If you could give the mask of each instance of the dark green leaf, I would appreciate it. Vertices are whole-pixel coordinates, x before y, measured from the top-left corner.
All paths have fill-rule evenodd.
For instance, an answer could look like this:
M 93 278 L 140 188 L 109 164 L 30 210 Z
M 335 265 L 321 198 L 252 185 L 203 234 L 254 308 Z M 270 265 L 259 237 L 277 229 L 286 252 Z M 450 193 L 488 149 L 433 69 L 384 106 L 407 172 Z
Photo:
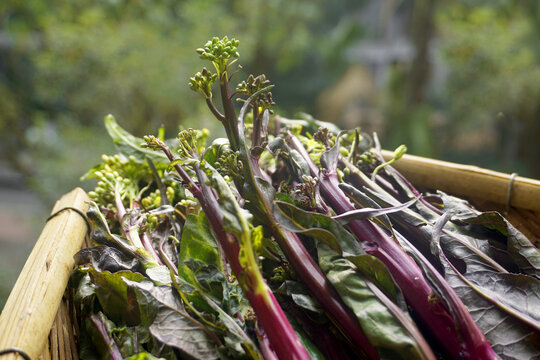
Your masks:
M 75 289 L 75 301 L 79 303 L 84 304 L 88 302 L 95 294 L 95 286 L 92 282 L 89 274 L 87 270 L 82 268 L 77 267 L 71 274 L 69 280 L 69 286 Z
M 224 227 L 227 232 L 235 235 L 238 237 L 244 236 L 245 233 L 249 231 L 248 222 L 247 222 L 252 216 L 248 211 L 240 207 L 229 185 L 222 176 L 222 175 L 213 168 L 207 165 L 207 169 L 209 174 L 209 179 L 218 196 L 218 201 L 223 217 L 222 221 Z
M 340 136 L 344 134 L 344 132 L 340 132 L 340 134 L 336 137 L 335 144 L 333 147 L 327 150 L 321 155 L 320 162 L 322 168 L 327 172 L 332 172 L 336 171 L 338 165 L 338 161 L 340 153 Z
M 103 271 L 116 272 L 126 270 L 133 272 L 135 272 L 141 269 L 140 263 L 137 259 L 128 257 L 118 249 L 103 245 L 82 249 L 74 256 L 75 262 L 78 265 L 88 264 L 98 271 Z
M 259 360 L 263 358 L 254 342 L 249 337 L 245 331 L 235 319 L 216 304 L 213 300 L 201 293 L 199 293 L 209 307 L 215 311 L 218 315 L 219 322 L 224 326 L 226 330 L 224 334 L 225 343 L 228 351 L 235 358 L 244 358 L 246 357 L 250 359 Z M 233 315 L 237 313 L 234 309 Z
M 532 327 L 529 320 L 537 321 L 537 315 L 531 320 L 532 314 L 538 314 L 539 310 L 540 287 L 537 279 L 528 276 L 503 273 L 488 270 L 467 258 L 453 258 L 451 253 L 446 251 L 439 242 L 438 236 L 434 236 L 434 243 L 433 251 L 439 258 L 444 270 L 444 275 L 447 281 L 464 303 L 479 328 L 485 335 L 495 352 L 503 359 L 537 359 L 540 355 L 540 331 Z
M 81 354 L 84 358 L 88 358 L 92 359 L 96 358 L 105 359 L 122 359 L 122 355 L 115 341 L 110 334 L 115 325 L 101 312 L 96 313 L 88 313 L 82 329 L 84 334 L 81 346 Z M 87 341 L 87 337 L 91 339 L 91 346 Z
M 348 196 L 353 200 L 353 202 L 362 207 L 376 208 L 382 205 L 380 204 L 370 197 L 363 192 L 348 184 L 344 183 L 340 183 L 339 188 Z M 392 227 L 390 220 L 387 215 L 382 214 L 381 216 L 376 219 L 383 227 L 390 231 L 391 231 Z M 388 202 L 381 206 L 391 206 Z M 376 196 L 375 199 L 380 200 Z
M 274 293 L 283 295 L 290 296 L 294 303 L 302 308 L 318 313 L 324 313 L 317 301 L 312 297 L 307 289 L 303 283 L 298 282 L 290 280 L 285 280 L 281 285 Z
M 208 295 L 220 302 L 223 301 L 226 289 L 226 280 L 224 275 L 215 265 L 207 265 L 201 261 L 200 261 L 191 258 L 184 261 L 184 263 L 191 271 L 197 281 L 194 285 Z
M 219 341 L 216 336 L 202 324 L 189 315 L 183 307 L 175 294 L 175 290 L 168 286 L 156 286 L 148 281 L 140 283 L 126 280 L 125 284 L 134 290 L 139 304 L 144 304 L 145 308 L 141 308 L 141 316 L 146 311 L 157 311 L 153 319 L 150 313 L 145 316 L 148 320 L 152 319 L 150 327 L 150 332 L 156 339 L 165 344 L 176 348 L 188 356 L 198 359 L 214 359 L 218 358 L 218 351 Z
M 524 323 L 498 308 L 494 303 L 488 300 L 474 290 L 452 269 L 445 264 L 445 276 L 447 280 L 470 311 L 472 317 L 481 331 L 483 332 L 497 354 L 503 359 L 510 359 L 514 360 L 523 359 L 537 359 L 540 355 L 540 333 Z
M 175 308 L 180 308 L 182 307 L 174 292 L 174 289 L 168 286 L 157 286 L 153 283 L 149 281 L 135 282 L 125 279 L 124 280 L 126 285 L 135 295 L 139 309 L 141 320 L 141 324 L 144 326 L 148 326 L 152 324 L 157 313 L 158 308 L 161 306 L 169 306 Z
M 505 219 L 502 215 L 497 212 L 486 212 L 479 215 L 471 217 L 461 216 L 456 216 L 457 219 L 468 224 L 480 225 L 488 229 L 494 230 L 500 233 L 505 239 L 505 250 L 518 266 L 520 271 L 524 273 L 540 279 L 540 250 L 532 244 L 524 235 Z
M 196 284 L 197 280 L 193 273 L 185 263 L 186 260 L 191 259 L 194 261 L 200 261 L 205 264 L 210 265 L 214 265 L 221 269 L 222 267 L 218 249 L 216 242 L 212 235 L 209 225 L 204 212 L 200 212 L 198 215 L 190 214 L 187 218 L 183 228 L 179 256 L 179 275 L 192 284 Z
M 281 117 L 279 119 L 282 124 L 286 126 L 298 126 L 302 127 L 303 131 L 313 134 L 320 128 L 327 128 L 331 132 L 337 135 L 341 130 L 340 128 L 333 123 L 329 122 L 326 122 L 314 119 L 310 114 L 304 113 L 299 113 L 298 115 L 300 119 L 289 119 Z
M 151 336 L 147 327 L 139 326 L 135 327 L 123 327 L 119 328 L 115 327 L 110 330 L 111 336 L 114 340 L 118 347 L 123 357 L 126 358 L 134 354 L 144 351 L 143 345 L 151 340 Z
M 276 208 L 275 215 L 280 224 L 291 231 L 311 236 L 317 240 L 324 243 L 350 261 L 366 276 L 367 276 L 397 302 L 402 303 L 402 297 L 401 293 L 395 284 L 386 266 L 377 259 L 372 256 L 366 254 L 358 240 L 337 221 L 323 214 L 303 210 L 291 204 L 280 201 L 275 202 Z
M 325 215 L 314 212 L 306 211 L 292 204 L 281 201 L 275 201 L 275 215 L 278 222 L 288 230 L 312 236 L 318 240 L 324 242 L 329 246 L 337 251 L 353 255 L 365 254 L 361 246 L 354 236 L 349 232 L 337 221 Z
M 149 329 L 152 335 L 161 342 L 178 349 L 183 353 L 190 357 L 203 360 L 218 359 L 219 357 L 217 349 L 218 345 L 213 340 L 209 334 L 202 329 L 200 324 L 176 310 L 166 307 L 160 307 L 158 311 L 157 315 Z
M 498 273 L 491 271 L 483 271 L 469 272 L 469 268 L 465 277 L 476 290 L 492 301 L 496 303 L 507 312 L 520 319 L 540 331 L 540 281 L 527 275 L 503 273 Z
M 274 199 L 275 190 L 271 184 L 257 176 L 255 176 L 255 180 L 259 190 L 266 201 L 270 204 Z
M 111 320 L 118 324 L 137 325 L 140 321 L 140 316 L 134 298 L 128 294 L 127 287 L 124 280 L 127 279 L 136 282 L 140 282 L 146 279 L 143 274 L 126 271 L 122 271 L 114 273 L 106 272 L 99 272 L 92 268 L 88 270 L 93 283 L 96 285 L 96 294 L 104 311 Z
M 304 331 L 300 325 L 296 322 L 294 318 L 289 318 L 289 321 L 299 339 L 306 350 L 311 360 L 325 360 L 325 357 L 319 348 L 320 347 L 324 347 L 325 344 L 322 344 L 316 341 L 319 339 L 311 339 Z

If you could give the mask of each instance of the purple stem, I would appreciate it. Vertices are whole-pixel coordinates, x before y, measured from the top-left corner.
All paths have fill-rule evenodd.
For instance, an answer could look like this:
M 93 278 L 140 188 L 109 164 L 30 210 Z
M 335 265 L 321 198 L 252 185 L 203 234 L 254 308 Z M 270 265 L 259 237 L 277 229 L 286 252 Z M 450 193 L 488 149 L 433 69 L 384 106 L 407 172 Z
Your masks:
M 164 249 L 164 245 L 167 240 L 166 236 L 160 241 L 158 249 L 161 258 L 163 262 L 169 269 L 173 271 L 175 275 L 178 275 L 178 268 L 173 263 L 166 253 Z
M 264 360 L 279 360 L 278 356 L 276 354 L 272 348 L 270 342 L 266 333 L 261 329 L 257 326 L 258 327 L 255 327 L 256 334 L 259 341 L 259 347 L 261 351 Z
M 117 345 L 114 340 L 110 337 L 105 325 L 97 315 L 93 313 L 90 314 L 90 319 L 100 334 L 106 345 L 109 353 L 112 359 L 113 360 L 122 360 L 123 358 Z
M 381 260 L 387 267 L 403 293 L 408 303 L 424 325 L 429 328 L 442 347 L 455 359 L 472 358 L 473 354 L 476 359 L 496 359 L 497 357 L 485 339 L 483 335 L 474 323 L 467 327 L 456 330 L 457 325 L 443 305 L 443 301 L 436 296 L 421 270 L 412 258 L 399 246 L 397 242 L 368 220 L 355 220 L 348 224 L 349 228 L 364 246 L 365 251 Z M 338 215 L 355 209 L 346 196 L 339 188 L 339 181 L 335 171 L 329 172 L 320 173 L 320 190 L 322 196 Z M 299 140 L 292 136 L 288 136 L 287 140 L 291 146 L 301 154 L 308 165 L 313 176 L 319 176 L 319 170 Z M 451 288 L 447 290 L 453 292 Z
M 243 267 L 240 263 L 239 255 L 240 249 L 238 240 L 232 235 L 226 232 L 222 222 L 223 216 L 221 212 L 215 195 L 205 183 L 206 178 L 199 168 L 195 168 L 201 187 L 197 186 L 180 165 L 176 164 L 175 169 L 187 185 L 192 193 L 197 199 L 206 215 L 209 222 L 218 241 L 221 245 L 233 272 L 238 279 L 243 279 L 242 283 L 249 286 L 242 286 L 243 291 L 254 311 L 258 321 L 267 334 L 272 345 L 280 359 L 303 360 L 309 360 L 309 356 L 297 336 L 270 289 L 266 284 L 256 284 L 257 278 L 252 271 Z M 161 148 L 172 163 L 174 157 L 168 148 L 163 143 Z M 254 292 L 250 285 L 259 290 Z M 264 290 L 260 293 L 261 285 Z
M 261 192 L 257 183 L 253 181 L 252 185 L 256 192 L 255 196 L 257 203 L 253 204 L 257 213 L 268 226 L 282 251 L 293 267 L 296 273 L 330 318 L 345 337 L 357 351 L 363 351 L 368 359 L 379 359 L 380 355 L 377 350 L 369 341 L 351 309 L 345 305 L 337 292 L 332 286 L 318 265 L 304 246 L 297 234 L 281 228 L 273 215 L 272 206 Z M 257 176 L 264 179 L 264 175 L 255 157 L 247 155 L 246 178 L 253 179 Z M 245 192 L 243 187 L 239 185 L 238 190 L 245 198 Z M 244 139 L 243 127 L 240 127 L 239 134 Z M 247 148 L 243 150 L 248 154 Z
M 152 242 L 147 232 L 145 232 L 139 236 L 141 240 L 141 242 L 146 251 L 148 251 L 154 259 L 159 265 L 163 265 L 163 263 L 160 258 L 160 257 L 157 253 L 152 244 Z
M 197 197 L 207 217 L 214 232 L 224 251 L 233 272 L 238 279 L 243 279 L 243 283 L 250 285 L 241 287 L 255 312 L 258 322 L 265 331 L 273 348 L 281 359 L 309 360 L 309 356 L 293 329 L 276 299 L 267 284 L 257 284 L 257 278 L 250 269 L 244 268 L 240 263 L 239 255 L 240 251 L 238 240 L 232 235 L 226 233 L 222 223 L 222 215 L 217 200 L 211 190 L 205 183 L 205 176 L 197 166 L 196 171 L 201 187 L 201 191 Z M 264 293 L 260 292 L 262 286 Z

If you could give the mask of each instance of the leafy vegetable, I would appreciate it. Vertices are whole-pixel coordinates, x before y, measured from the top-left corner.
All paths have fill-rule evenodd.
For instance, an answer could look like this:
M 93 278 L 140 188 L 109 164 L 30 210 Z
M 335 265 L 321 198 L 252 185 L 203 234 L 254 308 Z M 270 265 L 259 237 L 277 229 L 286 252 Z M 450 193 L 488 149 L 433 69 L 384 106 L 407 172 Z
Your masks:
M 207 145 L 208 130 L 183 129 L 174 140 L 163 140 L 163 131 L 140 139 L 128 133 L 109 115 L 104 123 L 119 153 L 106 157 L 83 177 L 98 179 L 88 214 L 94 246 L 80 251 L 75 257 L 78 267 L 70 280 L 83 320 L 80 358 L 177 359 L 323 359 L 440 359 L 532 359 L 540 357 L 540 252 L 499 213 L 479 211 L 460 199 L 441 193 L 425 196 L 391 166 L 407 149 L 399 146 L 390 162 L 381 160 L 377 135 L 373 142 L 358 130 L 344 131 L 308 117 L 296 121 L 274 115 L 270 81 L 263 75 L 250 75 L 231 92 L 233 65 L 239 57 L 237 40 L 225 37 L 212 39 L 196 52 L 214 68 L 204 68 L 190 79 L 189 87 L 202 95 L 211 113 L 223 124 L 228 139 L 216 139 Z M 219 88 L 220 106 L 214 104 L 214 88 Z M 235 99 L 244 102 L 237 115 Z

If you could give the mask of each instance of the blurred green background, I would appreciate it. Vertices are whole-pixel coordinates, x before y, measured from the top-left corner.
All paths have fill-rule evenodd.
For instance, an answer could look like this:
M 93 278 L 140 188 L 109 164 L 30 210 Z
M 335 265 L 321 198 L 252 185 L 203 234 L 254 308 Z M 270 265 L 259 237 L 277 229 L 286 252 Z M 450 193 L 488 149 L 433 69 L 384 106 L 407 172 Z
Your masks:
M 188 78 L 203 65 L 194 51 L 214 35 L 239 38 L 242 69 L 236 76 L 238 83 L 248 74 L 264 73 L 276 86 L 273 92 L 279 113 L 291 117 L 301 111 L 348 128 L 359 126 L 368 132 L 377 131 L 385 148 L 407 143 L 411 153 L 540 178 L 540 40 L 540 6 L 537 0 L 444 1 L 428 0 L 226 0 L 137 0 L 4 0 L 0 2 L 0 310 L 55 200 L 75 186 L 92 187 L 79 182 L 80 176 L 113 149 L 102 124 L 105 115 L 112 112 L 122 126 L 139 136 L 154 132 L 162 124 L 172 137 L 180 127 L 209 127 L 215 136 L 222 133 L 200 98 L 187 87 Z

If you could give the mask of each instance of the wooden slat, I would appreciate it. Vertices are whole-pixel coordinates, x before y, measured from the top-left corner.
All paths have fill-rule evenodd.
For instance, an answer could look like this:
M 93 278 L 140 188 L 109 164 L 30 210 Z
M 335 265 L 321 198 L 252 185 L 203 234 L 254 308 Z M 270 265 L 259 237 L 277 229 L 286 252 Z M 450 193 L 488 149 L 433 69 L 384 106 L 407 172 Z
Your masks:
M 392 165 L 405 176 L 409 181 L 417 186 L 441 190 L 454 195 L 486 199 L 499 204 L 506 204 L 509 184 L 511 175 L 484 169 L 474 166 L 458 164 L 411 155 L 405 155 Z M 540 181 L 518 176 L 514 178 L 511 197 L 511 206 L 518 208 L 540 212 Z M 383 151 L 383 157 L 388 160 L 393 156 L 391 151 Z
M 74 265 L 73 256 L 81 247 L 87 231 L 87 225 L 83 218 L 76 212 L 72 210 L 65 210 L 47 222 L 28 259 L 7 301 L 0 317 L 0 349 L 16 347 L 22 349 L 33 359 L 37 359 L 44 349 L 71 272 Z M 52 214 L 66 207 L 74 207 L 85 213 L 88 207 L 88 197 L 82 189 L 78 188 L 63 196 L 55 205 Z M 2 355 L 1 360 L 18 359 L 17 355 Z

